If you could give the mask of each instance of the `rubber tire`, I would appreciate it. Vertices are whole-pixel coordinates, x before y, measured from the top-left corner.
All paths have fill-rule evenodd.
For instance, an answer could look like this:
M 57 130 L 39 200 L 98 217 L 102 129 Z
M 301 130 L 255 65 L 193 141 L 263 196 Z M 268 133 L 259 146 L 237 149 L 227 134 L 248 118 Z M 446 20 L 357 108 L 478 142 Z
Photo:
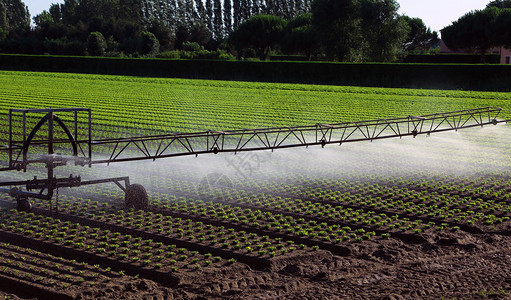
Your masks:
M 128 186 L 126 190 L 125 197 L 125 202 L 126 208 L 133 208 L 136 210 L 143 210 L 147 208 L 148 204 L 148 195 L 145 188 L 142 185 L 138 184 L 133 184 L 129 186 Z
M 22 211 L 27 212 L 27 213 L 32 211 L 32 205 L 30 201 L 26 198 L 22 198 L 17 200 L 17 209 L 18 211 Z

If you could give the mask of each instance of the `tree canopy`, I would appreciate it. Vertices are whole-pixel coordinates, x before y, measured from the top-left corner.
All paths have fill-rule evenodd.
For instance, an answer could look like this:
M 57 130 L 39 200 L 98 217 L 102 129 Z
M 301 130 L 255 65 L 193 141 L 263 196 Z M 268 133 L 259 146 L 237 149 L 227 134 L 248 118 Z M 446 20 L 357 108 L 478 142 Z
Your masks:
M 312 25 L 312 13 L 307 13 L 298 16 L 288 21 L 284 33 L 284 37 L 280 44 L 284 52 L 291 53 L 300 53 L 306 55 L 308 61 L 313 53 L 317 51 L 319 42 L 317 35 Z
M 315 0 L 312 6 L 313 25 L 320 39 L 321 45 L 328 56 L 343 61 L 393 61 L 403 52 L 403 44 L 407 36 L 409 29 L 406 23 L 398 14 L 399 4 L 394 0 Z
M 425 52 L 433 47 L 438 41 L 438 33 L 435 31 L 432 32 L 430 28 L 426 27 L 422 19 L 418 18 L 411 18 L 407 16 L 402 16 L 402 18 L 406 23 L 409 28 L 409 32 L 407 37 L 404 43 L 404 50 L 410 52 L 416 52 L 420 53 Z
M 472 50 L 481 54 L 481 62 L 485 63 L 485 53 L 492 48 L 500 46 L 509 45 L 511 41 L 509 41 L 509 27 L 504 27 L 510 24 L 510 18 L 509 9 L 502 9 L 495 7 L 491 7 L 483 10 L 469 12 L 450 25 L 441 30 L 443 40 L 448 48 L 456 50 L 460 49 L 465 50 Z
M 8 30 L 25 29 L 30 26 L 30 14 L 28 9 L 26 5 L 20 0 L 0 0 L 5 10 L 5 14 L 6 22 L 1 20 L 0 21 L 1 22 L 8 26 L 6 29 Z M 3 10 L 0 6 L 0 18 L 3 14 L 2 12 Z
M 496 45 L 505 47 L 511 50 L 511 8 L 507 8 L 509 9 L 504 9 L 500 10 L 495 22 L 495 26 L 493 30 L 490 35 L 490 38 Z
M 105 53 L 107 46 L 106 40 L 105 39 L 103 35 L 99 32 L 91 32 L 87 40 L 87 50 L 89 54 L 89 55 L 96 56 L 103 56 Z
M 0 0 L 0 52 L 42 54 L 86 55 L 92 53 L 99 53 L 107 56 L 158 55 L 163 52 L 184 51 L 183 44 L 197 43 L 202 52 L 219 50 L 240 56 L 241 52 L 264 59 L 273 51 L 277 53 L 305 55 L 309 59 L 333 59 L 341 61 L 394 61 L 410 49 L 421 46 L 426 48 L 429 31 L 421 27 L 411 36 L 407 34 L 413 24 L 398 15 L 398 5 L 396 0 L 65 0 L 59 4 L 53 4 L 46 10 L 34 17 L 34 27 L 30 29 L 30 16 L 26 7 L 21 0 Z M 91 48 L 104 50 L 87 51 Z M 171 53 L 166 57 L 177 57 Z M 104 44 L 99 35 L 103 36 Z
M 364 52 L 365 60 L 385 62 L 396 60 L 403 51 L 403 44 L 408 35 L 409 29 L 406 22 L 397 14 L 399 7 L 398 3 L 394 0 L 360 0 L 361 27 L 365 41 L 365 47 Z
M 361 33 L 358 1 L 348 0 L 317 0 L 313 2 L 311 10 L 312 14 L 312 21 L 313 25 L 316 29 L 321 42 L 320 43 L 327 56 L 331 58 L 335 58 L 341 61 L 348 60 L 356 60 L 357 52 L 361 46 Z
M 487 4 L 486 8 L 496 7 L 499 8 L 511 8 L 511 0 L 495 0 L 493 1 L 492 1 L 488 4 Z
M 261 60 L 265 60 L 272 46 L 276 45 L 283 38 L 285 22 L 282 18 L 276 16 L 266 15 L 256 15 L 241 24 L 233 31 L 230 37 L 231 41 L 234 43 L 238 50 L 245 48 L 252 48 L 256 49 Z

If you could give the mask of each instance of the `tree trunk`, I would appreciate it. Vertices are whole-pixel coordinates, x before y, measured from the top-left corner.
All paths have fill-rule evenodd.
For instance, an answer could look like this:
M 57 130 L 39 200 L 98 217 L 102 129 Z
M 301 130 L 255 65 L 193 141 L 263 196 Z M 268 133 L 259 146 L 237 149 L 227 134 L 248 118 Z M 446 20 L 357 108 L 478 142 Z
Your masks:
M 485 62 L 485 54 L 487 50 L 488 49 L 481 49 L 481 63 L 484 64 Z
M 261 61 L 265 61 L 269 53 L 270 47 L 265 47 L 267 48 L 260 49 L 260 59 Z

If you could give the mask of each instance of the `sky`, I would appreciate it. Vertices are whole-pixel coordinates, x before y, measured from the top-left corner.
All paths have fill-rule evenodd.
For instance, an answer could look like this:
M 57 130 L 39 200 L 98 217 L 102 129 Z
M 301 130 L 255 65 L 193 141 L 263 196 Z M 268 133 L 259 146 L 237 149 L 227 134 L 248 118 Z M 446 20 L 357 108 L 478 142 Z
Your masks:
M 438 31 L 447 26 L 469 11 L 474 10 L 483 9 L 490 0 L 412 0 L 396 0 L 400 5 L 400 14 L 404 14 L 413 17 L 418 17 L 422 19 L 426 25 L 433 30 Z M 28 6 L 31 16 L 33 17 L 39 14 L 44 10 L 48 10 L 52 3 L 63 3 L 63 0 L 24 0 L 23 2 Z

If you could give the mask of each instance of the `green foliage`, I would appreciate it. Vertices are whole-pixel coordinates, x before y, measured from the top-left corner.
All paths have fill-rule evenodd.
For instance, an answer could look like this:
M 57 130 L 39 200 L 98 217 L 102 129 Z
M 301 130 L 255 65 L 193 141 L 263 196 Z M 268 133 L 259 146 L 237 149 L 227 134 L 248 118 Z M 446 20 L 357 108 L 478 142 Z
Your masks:
M 315 35 L 324 52 L 328 58 L 340 61 L 359 61 L 390 62 L 395 61 L 402 56 L 404 43 L 411 29 L 403 18 L 398 15 L 399 4 L 394 0 L 318 0 L 313 2 L 312 9 L 312 22 Z
M 34 17 L 34 22 L 37 27 L 48 27 L 52 24 L 54 23 L 53 17 L 52 16 L 49 12 L 45 11 L 42 12 L 42 13 Z
M 256 49 L 261 60 L 266 60 L 267 57 L 271 48 L 281 41 L 283 34 L 286 22 L 282 19 L 276 16 L 266 15 L 256 15 L 244 22 L 232 32 L 229 38 L 239 52 L 244 48 L 252 48 Z
M 62 13 L 61 8 L 59 4 L 52 4 L 49 9 L 48 11 L 52 18 L 53 22 L 61 22 L 62 20 Z
M 486 8 L 496 7 L 499 8 L 511 8 L 511 0 L 494 0 L 487 4 Z
M 179 50 L 172 50 L 168 51 L 165 51 L 159 54 L 158 57 L 169 59 L 179 59 L 180 57 Z
M 235 59 L 232 55 L 224 50 L 208 51 L 198 44 L 193 42 L 184 42 L 183 45 L 183 50 L 176 50 L 166 51 L 159 54 L 158 57 L 170 59 L 215 59 L 228 60 Z
M 136 0 L 119 0 L 118 17 L 120 19 L 129 20 L 134 23 L 139 24 L 143 22 L 144 20 L 142 13 L 143 2 L 145 2 L 146 1 Z
M 511 8 L 510 8 L 500 10 L 496 21 L 495 22 L 496 26 L 491 33 L 490 37 L 495 43 L 495 44 L 503 46 L 507 48 L 511 48 L 511 30 L 508 29 L 511 28 Z
M 7 17 L 8 28 L 3 28 L 11 31 L 13 30 L 28 31 L 30 24 L 30 14 L 27 6 L 20 0 L 0 0 L 5 6 L 6 10 L 6 19 Z
M 0 30 L 3 32 L 8 32 L 9 26 L 9 24 L 7 18 L 7 12 L 5 4 L 1 1 L 0 2 Z M 1 41 L 3 39 L 1 35 L 0 38 Z
M 150 32 L 146 31 L 142 32 L 138 42 L 138 50 L 139 54 L 153 56 L 159 53 L 160 48 L 160 44 L 158 40 L 154 34 Z
M 224 0 L 224 6 L 223 4 L 224 12 L 230 12 L 228 13 L 224 13 L 223 20 L 225 27 L 225 32 L 227 35 L 231 33 L 232 31 L 232 22 L 231 11 L 232 9 L 231 0 Z M 199 1 L 199 7 L 202 3 L 202 1 Z
M 492 48 L 503 44 L 503 41 L 499 37 L 495 37 L 495 33 L 499 32 L 501 24 L 503 23 L 508 25 L 511 20 L 506 21 L 502 19 L 499 20 L 499 16 L 502 10 L 496 7 L 493 7 L 482 10 L 469 12 L 450 25 L 441 30 L 443 40 L 448 47 L 452 49 L 474 50 L 481 54 L 481 62 L 485 62 L 484 56 L 487 51 Z
M 364 59 L 368 61 L 385 62 L 392 62 L 402 55 L 403 48 L 402 46 L 410 30 L 405 21 L 397 13 L 399 6 L 395 0 L 360 0 L 361 27 L 366 45 L 364 52 Z
M 99 32 L 91 32 L 87 40 L 87 50 L 89 54 L 89 55 L 96 56 L 103 56 L 107 47 L 107 43 L 103 35 Z
M 83 55 L 85 51 L 83 43 L 76 41 L 69 41 L 65 39 L 48 39 L 44 41 L 44 46 L 49 54 L 60 55 Z
M 329 58 L 341 61 L 353 61 L 360 60 L 360 49 L 362 38 L 360 26 L 360 21 L 358 7 L 358 2 L 351 0 L 315 0 L 312 5 L 313 24 L 316 29 L 321 41 L 321 45 Z
M 185 42 L 182 44 L 182 48 L 184 51 L 197 52 L 205 49 L 204 48 L 204 47 L 195 42 Z
M 317 35 L 312 26 L 312 13 L 306 13 L 298 16 L 288 21 L 285 31 L 284 37 L 280 44 L 283 50 L 288 53 L 302 53 L 307 57 L 307 61 L 311 59 L 311 55 L 318 50 L 318 45 L 319 41 Z
M 0 28 L 0 42 L 4 40 L 7 36 L 8 35 L 8 31 L 4 30 L 5 29 Z M 1 50 L 1 46 L 0 48 Z
M 170 28 L 167 26 L 161 21 L 156 20 L 152 20 L 150 24 L 147 28 L 147 31 L 153 33 L 158 40 L 159 41 L 161 50 L 164 51 L 170 49 L 174 46 L 173 43 L 174 42 L 173 35 L 174 35 Z
M 438 33 L 435 31 L 431 32 L 431 29 L 426 26 L 423 21 L 419 18 L 411 18 L 407 16 L 400 17 L 404 20 L 409 28 L 409 32 L 405 41 L 404 40 L 403 49 L 409 53 L 424 53 L 428 51 L 434 45 L 438 42 Z

